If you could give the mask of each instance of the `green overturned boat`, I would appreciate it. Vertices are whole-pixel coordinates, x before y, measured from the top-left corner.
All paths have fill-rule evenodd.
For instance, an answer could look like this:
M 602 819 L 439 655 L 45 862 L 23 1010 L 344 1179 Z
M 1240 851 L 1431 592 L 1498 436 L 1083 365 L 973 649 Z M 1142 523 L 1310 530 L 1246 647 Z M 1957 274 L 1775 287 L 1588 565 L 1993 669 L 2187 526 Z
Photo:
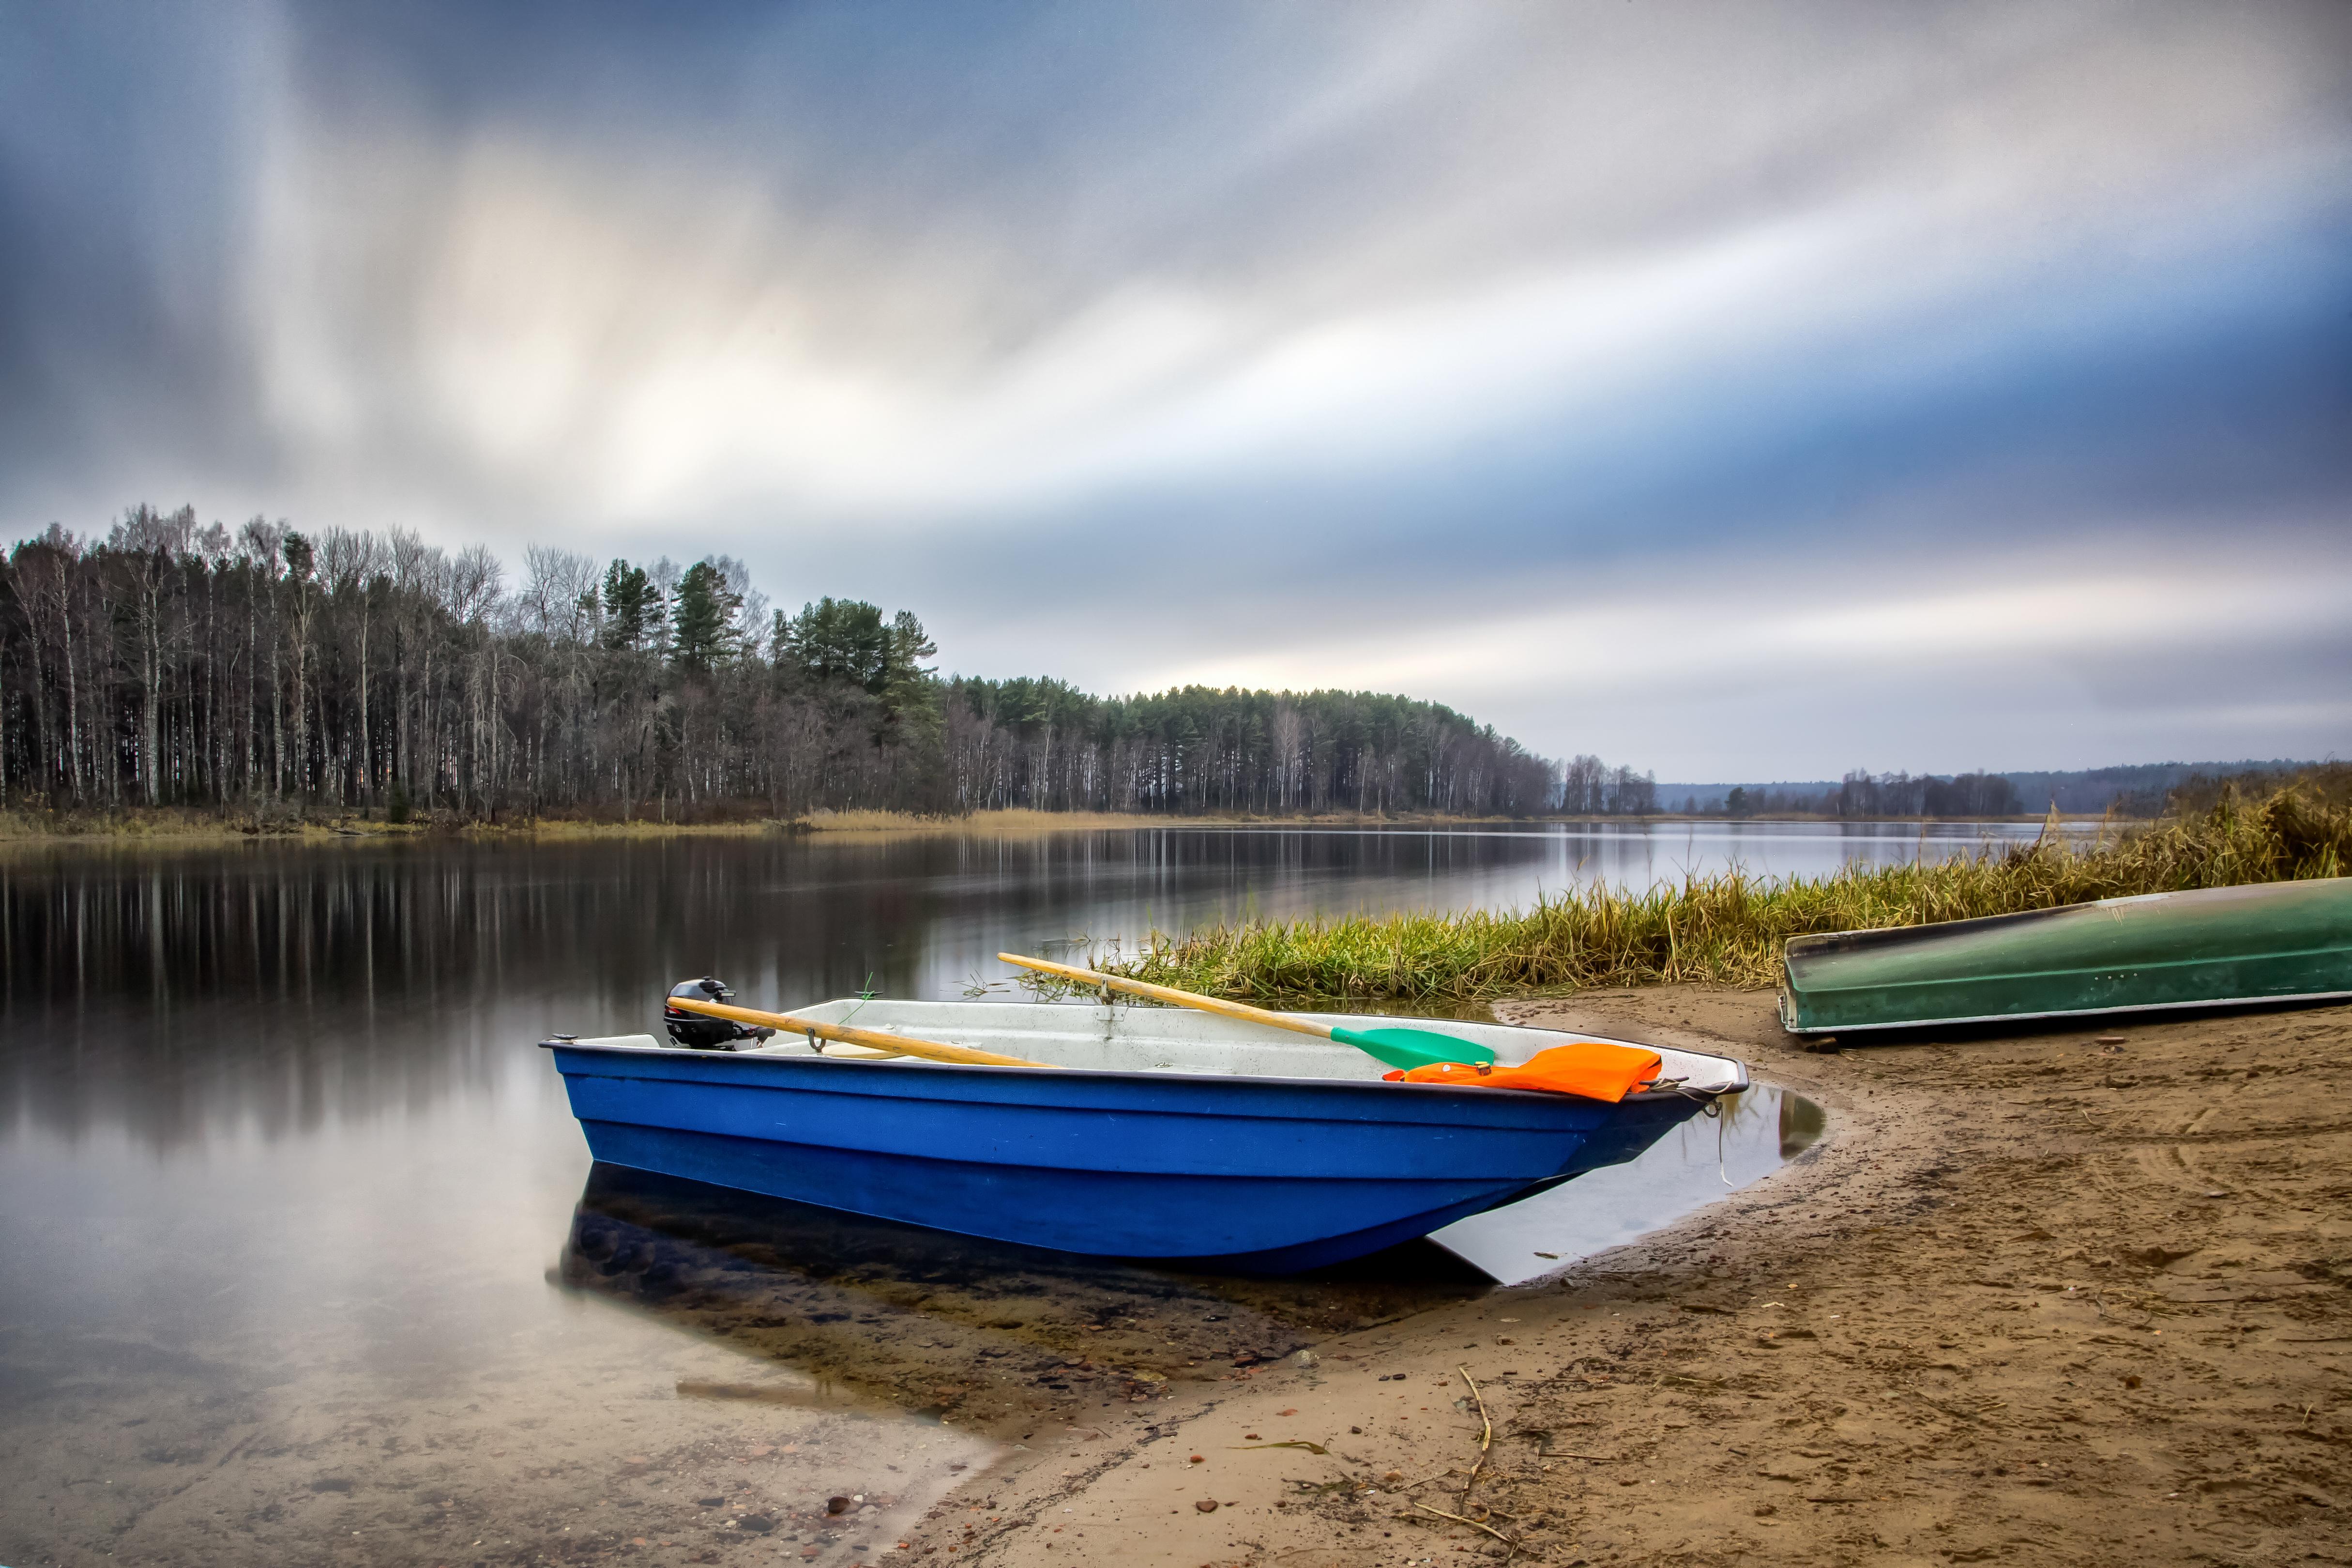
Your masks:
M 2352 998 L 2352 879 L 2333 878 L 2120 898 L 2022 913 L 1912 927 L 1794 938 L 1785 946 L 1780 1015 L 1786 1030 L 1803 1035 L 2189 1007 Z

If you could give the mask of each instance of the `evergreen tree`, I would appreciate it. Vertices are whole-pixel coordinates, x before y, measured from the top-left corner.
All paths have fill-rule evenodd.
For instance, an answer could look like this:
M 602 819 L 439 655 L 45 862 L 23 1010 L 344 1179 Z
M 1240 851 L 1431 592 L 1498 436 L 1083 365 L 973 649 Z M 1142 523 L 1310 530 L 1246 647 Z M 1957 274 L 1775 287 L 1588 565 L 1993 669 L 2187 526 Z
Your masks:
M 933 670 L 923 662 L 936 656 L 938 649 L 912 612 L 901 609 L 894 615 L 885 641 L 879 689 L 885 689 L 929 676 Z
M 604 645 L 611 649 L 634 652 L 646 647 L 659 606 L 656 591 L 645 570 L 618 558 L 611 563 L 604 578 L 602 599 L 604 615 Z
M 851 682 L 878 695 L 891 678 L 892 634 L 878 607 L 865 601 L 835 600 L 828 596 L 807 605 L 787 622 L 779 611 L 775 628 L 780 658 L 813 683 L 840 680 Z M 937 651 L 927 645 L 918 658 Z
M 720 570 L 707 560 L 689 567 L 679 584 L 673 626 L 673 658 L 680 668 L 705 674 L 730 658 L 735 651 L 735 619 L 741 602 Z

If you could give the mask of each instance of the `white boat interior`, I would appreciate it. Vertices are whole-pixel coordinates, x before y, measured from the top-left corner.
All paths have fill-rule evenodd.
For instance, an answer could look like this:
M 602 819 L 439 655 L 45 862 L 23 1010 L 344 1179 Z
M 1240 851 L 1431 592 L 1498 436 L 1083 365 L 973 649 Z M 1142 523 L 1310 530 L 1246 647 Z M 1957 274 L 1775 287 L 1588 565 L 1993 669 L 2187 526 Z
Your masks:
M 1378 1080 L 1389 1067 L 1353 1047 L 1211 1014 L 1123 1002 L 921 1002 L 851 997 L 789 1010 L 796 1017 L 992 1051 L 1081 1069 L 1299 1079 Z M 1545 1048 L 1599 1037 L 1495 1024 L 1418 1017 L 1301 1013 L 1298 1017 L 1333 1026 L 1425 1028 L 1486 1046 L 1502 1065 L 1517 1066 Z M 1657 1051 L 1663 1061 L 1658 1092 L 1728 1093 L 1748 1087 L 1747 1068 L 1736 1059 L 1630 1041 L 1608 1041 Z M 780 1033 L 749 1054 L 801 1055 L 815 1048 L 809 1037 Z M 583 1046 L 679 1049 L 648 1034 L 578 1040 Z M 837 1043 L 818 1042 L 824 1055 L 845 1059 L 912 1060 Z

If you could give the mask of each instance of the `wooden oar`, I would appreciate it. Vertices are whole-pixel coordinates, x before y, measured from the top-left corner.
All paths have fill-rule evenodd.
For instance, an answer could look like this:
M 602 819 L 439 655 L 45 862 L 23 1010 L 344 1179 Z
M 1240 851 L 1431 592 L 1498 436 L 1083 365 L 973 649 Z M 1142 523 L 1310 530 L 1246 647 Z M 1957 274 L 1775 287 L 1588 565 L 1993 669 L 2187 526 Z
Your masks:
M 944 1043 L 917 1039 L 890 1033 L 822 1023 L 793 1016 L 673 995 L 664 999 L 667 1006 L 757 1026 L 937 1061 L 960 1064 L 1054 1068 L 1059 1065 Z
M 1391 1066 L 1409 1069 L 1445 1062 L 1476 1065 L 1494 1062 L 1496 1055 L 1486 1047 L 1431 1030 L 1389 1027 L 1362 1030 L 1318 1023 L 1303 1017 L 1041 960 L 1000 952 L 999 960 L 1091 986 L 1103 986 L 1180 1005 L 1350 1045 Z

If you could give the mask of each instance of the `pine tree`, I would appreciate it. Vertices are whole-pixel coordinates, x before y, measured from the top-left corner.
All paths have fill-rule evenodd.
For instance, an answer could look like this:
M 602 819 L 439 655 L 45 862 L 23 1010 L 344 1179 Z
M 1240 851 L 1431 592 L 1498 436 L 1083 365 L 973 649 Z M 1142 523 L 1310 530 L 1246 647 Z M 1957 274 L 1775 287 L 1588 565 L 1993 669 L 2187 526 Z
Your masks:
M 673 659 L 680 668 L 704 674 L 728 660 L 735 650 L 735 618 L 740 601 L 719 569 L 707 560 L 688 568 L 678 586 L 673 630 Z
M 610 564 L 604 582 L 604 646 L 616 650 L 635 651 L 645 647 L 658 607 L 656 593 L 646 571 L 618 558 Z

